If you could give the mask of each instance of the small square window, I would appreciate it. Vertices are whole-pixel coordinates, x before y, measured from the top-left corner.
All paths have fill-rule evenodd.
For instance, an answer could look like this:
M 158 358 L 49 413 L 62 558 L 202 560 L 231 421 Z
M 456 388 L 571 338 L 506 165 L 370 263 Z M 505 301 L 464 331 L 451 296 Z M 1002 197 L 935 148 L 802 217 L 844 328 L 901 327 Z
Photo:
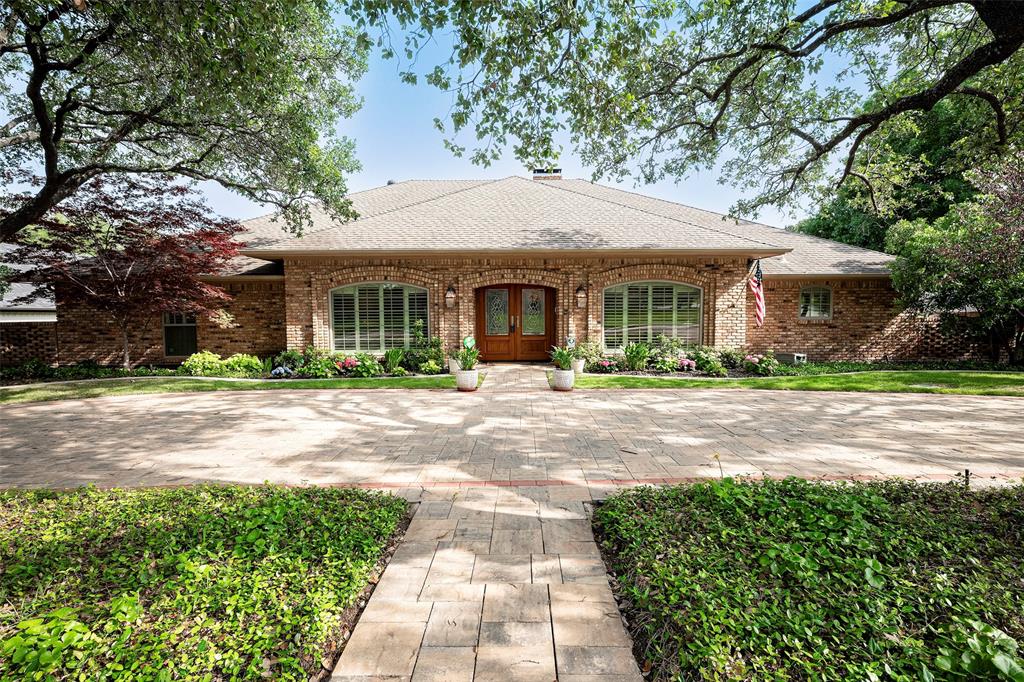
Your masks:
M 170 357 L 178 357 L 187 356 L 197 352 L 197 344 L 196 321 L 195 315 L 191 313 L 165 313 L 163 317 L 165 356 Z
M 805 287 L 800 290 L 799 315 L 800 319 L 830 319 L 832 316 L 832 304 L 831 289 L 827 287 Z

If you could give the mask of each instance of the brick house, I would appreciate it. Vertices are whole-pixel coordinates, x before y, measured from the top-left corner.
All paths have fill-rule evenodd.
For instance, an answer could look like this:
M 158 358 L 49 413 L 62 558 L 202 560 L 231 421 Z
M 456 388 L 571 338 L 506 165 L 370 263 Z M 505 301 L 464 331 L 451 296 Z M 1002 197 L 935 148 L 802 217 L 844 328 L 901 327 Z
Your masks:
M 311 344 L 325 349 L 374 352 L 407 343 L 417 319 L 451 348 L 467 335 L 476 336 L 485 360 L 544 360 L 551 345 L 562 344 L 567 337 L 601 342 L 610 350 L 663 333 L 705 345 L 806 353 L 811 360 L 956 358 L 972 353 L 965 343 L 939 335 L 934 323 L 897 310 L 887 266 L 890 256 L 584 181 L 543 176 L 482 181 L 404 181 L 351 195 L 358 219 L 343 224 L 314 209 L 313 223 L 300 238 L 287 234 L 268 216 L 245 221 L 247 249 L 221 273 L 211 278 L 232 293 L 233 325 L 224 329 L 205 319 L 172 313 L 150 321 L 134 340 L 139 362 L 171 364 L 197 349 L 266 355 Z M 117 333 L 96 311 L 62 306 L 57 292 L 57 362 L 68 363 L 89 359 L 114 364 L 118 356 Z M 759 258 L 764 272 L 767 316 L 764 326 L 756 327 L 747 279 L 753 262 Z

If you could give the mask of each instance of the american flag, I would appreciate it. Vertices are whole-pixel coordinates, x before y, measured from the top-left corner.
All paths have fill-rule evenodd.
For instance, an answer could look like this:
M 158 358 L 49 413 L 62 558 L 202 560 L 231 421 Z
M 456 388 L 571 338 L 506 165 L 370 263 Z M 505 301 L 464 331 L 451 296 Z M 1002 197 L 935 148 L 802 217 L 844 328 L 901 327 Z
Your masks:
M 749 280 L 749 286 L 754 295 L 755 307 L 755 320 L 757 328 L 763 326 L 766 311 L 763 287 L 763 278 L 759 259 L 755 264 L 753 273 Z

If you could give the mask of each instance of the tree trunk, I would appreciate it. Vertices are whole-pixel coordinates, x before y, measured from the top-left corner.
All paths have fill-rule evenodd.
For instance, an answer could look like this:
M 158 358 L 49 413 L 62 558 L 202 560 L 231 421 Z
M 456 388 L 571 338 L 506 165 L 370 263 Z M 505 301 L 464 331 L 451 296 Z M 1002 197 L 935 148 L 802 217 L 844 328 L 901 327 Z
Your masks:
M 128 332 L 128 328 L 126 324 L 122 324 L 121 328 L 123 348 L 123 368 L 127 370 L 131 370 L 130 352 L 130 348 Z

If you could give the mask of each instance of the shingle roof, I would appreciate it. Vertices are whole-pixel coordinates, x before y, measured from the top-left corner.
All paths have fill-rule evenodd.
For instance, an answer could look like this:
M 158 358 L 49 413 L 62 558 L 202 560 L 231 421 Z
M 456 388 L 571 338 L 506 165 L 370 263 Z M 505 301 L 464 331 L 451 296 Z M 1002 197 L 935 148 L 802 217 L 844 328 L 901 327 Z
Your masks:
M 41 291 L 35 284 L 20 282 L 12 282 L 8 291 L 0 300 L 0 311 L 54 311 L 56 307 L 52 295 L 47 292 Z
M 4 296 L 0 298 L 0 311 L 55 311 L 55 305 L 52 295 L 39 289 L 36 285 L 25 282 L 12 281 L 9 289 Z M 6 259 L 17 248 L 10 244 L 0 244 L 0 263 L 17 272 L 23 272 L 30 269 L 22 264 L 10 262 Z M 33 294 L 34 298 L 26 298 Z
M 279 224 L 265 216 L 242 223 L 254 236 L 244 254 L 259 257 L 295 253 L 342 251 L 352 253 L 485 251 L 489 252 L 631 250 L 653 250 L 683 252 L 734 252 L 774 256 L 761 261 L 767 275 L 884 275 L 891 256 L 748 221 L 738 221 L 719 214 L 581 180 L 566 179 L 537 181 L 516 177 L 486 181 L 404 181 L 349 196 L 360 217 L 350 222 L 335 221 L 319 208 L 313 207 L 313 226 L 301 237 L 285 236 Z

